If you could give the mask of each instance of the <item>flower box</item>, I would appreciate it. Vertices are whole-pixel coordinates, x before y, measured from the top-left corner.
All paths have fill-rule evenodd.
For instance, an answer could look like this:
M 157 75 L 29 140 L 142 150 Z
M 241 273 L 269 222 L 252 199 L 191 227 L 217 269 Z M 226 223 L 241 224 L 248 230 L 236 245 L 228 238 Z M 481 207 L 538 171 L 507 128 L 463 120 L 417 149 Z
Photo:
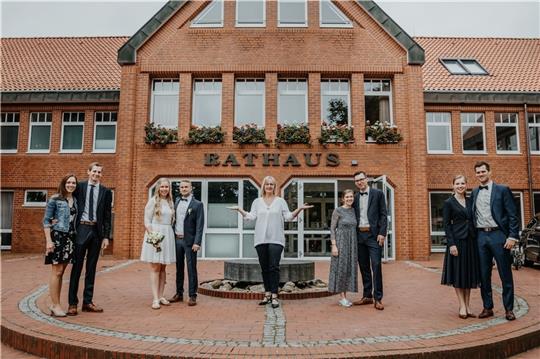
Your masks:
M 255 124 L 248 124 L 238 127 L 234 126 L 233 131 L 233 141 L 241 145 L 246 144 L 255 144 L 262 143 L 268 146 L 269 141 L 266 137 L 264 128 L 260 128 Z
M 145 125 L 145 136 L 144 140 L 146 144 L 154 145 L 159 146 L 164 146 L 170 143 L 176 143 L 178 140 L 178 131 L 176 128 L 172 129 L 162 127 L 159 125 L 156 126 L 153 122 L 150 122 Z
M 346 125 L 328 124 L 323 122 L 321 129 L 321 134 L 318 139 L 320 144 L 337 143 L 342 143 L 346 144 L 354 142 L 354 138 L 353 127 Z
M 371 139 L 375 142 L 379 144 L 398 143 L 403 139 L 401 134 L 398 132 L 398 128 L 392 125 L 387 122 L 382 122 L 377 121 L 373 124 L 370 124 L 368 120 L 366 123 L 366 139 Z
M 220 126 L 211 127 L 207 127 L 203 126 L 202 127 L 196 126 L 192 126 L 188 134 L 188 138 L 184 143 L 189 145 L 194 144 L 214 144 L 223 143 L 225 134 Z
M 277 130 L 276 143 L 277 145 L 282 144 L 311 144 L 311 137 L 309 132 L 309 128 L 306 124 L 292 125 L 282 125 L 278 124 Z

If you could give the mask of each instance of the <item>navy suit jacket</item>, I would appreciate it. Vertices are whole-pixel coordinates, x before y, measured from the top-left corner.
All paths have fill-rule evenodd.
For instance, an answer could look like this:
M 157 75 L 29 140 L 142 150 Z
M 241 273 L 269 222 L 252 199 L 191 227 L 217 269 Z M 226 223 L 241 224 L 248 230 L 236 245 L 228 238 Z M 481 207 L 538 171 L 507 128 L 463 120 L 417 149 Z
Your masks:
M 197 200 L 193 197 L 192 197 L 185 215 L 184 222 L 184 240 L 186 244 L 190 246 L 194 244 L 201 245 L 202 241 L 202 237 L 204 229 L 204 210 L 202 202 Z M 175 212 L 177 209 L 180 201 L 180 197 L 178 197 L 175 202 Z M 175 226 L 173 223 L 173 231 Z
M 491 214 L 501 231 L 508 237 L 519 239 L 519 226 L 517 214 L 512 194 L 509 187 L 492 182 L 493 187 L 491 194 Z M 479 190 L 478 186 L 472 192 L 471 197 L 472 203 L 471 208 L 472 212 L 471 215 L 474 221 L 474 225 L 476 228 L 476 202 Z
M 105 238 L 110 239 L 111 234 L 112 216 L 112 191 L 100 183 L 99 186 L 98 200 L 96 212 L 97 218 L 96 217 L 98 235 L 101 240 Z M 78 210 L 76 226 L 79 226 L 83 212 L 85 207 L 87 187 L 88 187 L 88 181 L 83 181 L 78 183 L 74 195 L 77 201 Z
M 371 232 L 375 236 L 380 235 L 387 236 L 387 210 L 385 197 L 382 191 L 374 188 L 369 188 L 368 207 L 367 214 Z M 356 193 L 354 198 L 353 207 L 355 211 L 357 222 L 359 222 L 360 218 L 359 200 L 360 194 Z

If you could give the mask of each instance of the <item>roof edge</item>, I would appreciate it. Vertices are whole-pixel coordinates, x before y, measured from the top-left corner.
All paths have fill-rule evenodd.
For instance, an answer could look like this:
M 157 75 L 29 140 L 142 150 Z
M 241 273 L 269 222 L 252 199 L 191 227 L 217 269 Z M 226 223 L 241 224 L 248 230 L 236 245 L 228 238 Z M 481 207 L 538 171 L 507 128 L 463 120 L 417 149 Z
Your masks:
M 8 104 L 53 103 L 119 103 L 120 97 L 120 90 L 91 90 L 87 91 L 23 91 L 1 92 L 1 100 L 3 104 Z
M 520 104 L 518 105 L 527 104 L 540 105 L 540 92 L 497 92 L 455 91 L 424 91 L 424 103 L 427 104 Z
M 414 65 L 423 65 L 425 61 L 425 56 L 424 49 L 409 35 L 388 15 L 373 1 L 361 0 L 356 1 L 398 42 L 407 50 L 408 58 L 408 63 Z

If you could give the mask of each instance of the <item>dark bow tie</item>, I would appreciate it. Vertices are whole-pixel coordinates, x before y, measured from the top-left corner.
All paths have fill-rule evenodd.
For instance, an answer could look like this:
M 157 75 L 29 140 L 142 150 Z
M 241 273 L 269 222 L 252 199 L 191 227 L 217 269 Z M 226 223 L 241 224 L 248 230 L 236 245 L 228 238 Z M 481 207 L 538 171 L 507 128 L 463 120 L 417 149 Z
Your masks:
M 481 184 L 479 187 L 480 190 L 486 189 L 487 190 L 488 189 L 488 185 L 482 186 Z
M 368 192 L 359 192 L 359 195 L 363 196 L 364 195 L 368 195 Z
M 186 201 L 187 203 L 188 199 L 189 198 L 180 198 L 180 201 Z

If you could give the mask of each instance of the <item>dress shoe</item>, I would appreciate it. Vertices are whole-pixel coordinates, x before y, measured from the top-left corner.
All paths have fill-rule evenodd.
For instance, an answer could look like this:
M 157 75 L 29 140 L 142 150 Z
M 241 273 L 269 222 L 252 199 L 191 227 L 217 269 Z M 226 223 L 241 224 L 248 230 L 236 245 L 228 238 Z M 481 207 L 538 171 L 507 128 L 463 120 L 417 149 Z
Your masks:
M 373 304 L 373 298 L 363 297 L 362 299 L 353 302 L 353 305 L 362 305 Z
M 384 310 L 384 306 L 381 301 L 377 301 L 377 299 L 374 303 L 374 305 L 375 309 L 380 310 Z
M 188 306 L 195 306 L 197 304 L 196 301 L 196 297 L 190 297 L 188 302 Z
M 182 302 L 183 302 L 183 296 L 178 294 L 176 294 L 171 298 L 167 300 L 171 303 Z
M 50 314 L 53 317 L 66 317 L 67 314 L 62 310 L 60 309 L 58 309 L 52 306 L 49 306 Z
M 512 321 L 516 319 L 515 315 L 514 315 L 513 311 L 509 310 L 510 311 L 506 311 L 505 316 L 505 317 L 508 321 Z
M 68 310 L 66 314 L 69 316 L 76 316 L 78 314 L 77 305 L 69 305 Z
M 83 304 L 82 309 L 83 312 L 90 312 L 99 313 L 103 312 L 103 309 L 93 303 L 88 303 L 90 304 Z
M 482 318 L 481 319 L 490 317 L 494 315 L 494 313 L 492 309 L 487 309 L 485 307 L 479 315 L 478 318 Z

